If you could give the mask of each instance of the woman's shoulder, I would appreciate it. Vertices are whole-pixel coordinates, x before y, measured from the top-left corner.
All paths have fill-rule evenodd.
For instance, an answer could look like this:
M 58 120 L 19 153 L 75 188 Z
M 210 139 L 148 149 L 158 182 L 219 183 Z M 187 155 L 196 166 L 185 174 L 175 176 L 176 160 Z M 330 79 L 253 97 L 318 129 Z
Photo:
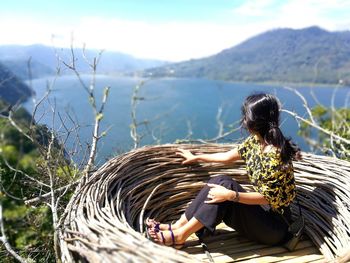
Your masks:
M 251 135 L 249 136 L 243 140 L 243 142 L 238 145 L 238 152 L 243 160 L 245 161 L 251 157 L 252 153 L 257 146 L 256 142 L 255 144 L 255 140 L 254 136 Z
M 241 143 L 247 146 L 253 145 L 257 145 L 258 143 L 258 138 L 254 135 L 250 135 Z

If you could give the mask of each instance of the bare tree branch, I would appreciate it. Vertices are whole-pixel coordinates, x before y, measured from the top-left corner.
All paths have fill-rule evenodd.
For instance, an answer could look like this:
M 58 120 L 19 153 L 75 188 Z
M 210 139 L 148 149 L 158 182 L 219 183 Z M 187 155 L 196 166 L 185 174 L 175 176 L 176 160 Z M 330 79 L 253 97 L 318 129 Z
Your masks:
M 138 147 L 140 143 L 141 137 L 138 133 L 138 126 L 140 125 L 137 121 L 136 112 L 136 108 L 139 101 L 144 100 L 144 98 L 138 96 L 140 89 L 144 84 L 144 82 L 140 82 L 138 85 L 134 86 L 133 91 L 131 98 L 131 118 L 132 122 L 130 125 L 130 135 L 134 143 L 134 149 Z
M 222 116 L 223 108 L 221 105 L 218 109 L 217 115 L 216 116 L 216 120 L 218 127 L 218 135 L 216 136 L 220 137 L 223 136 L 224 128 L 224 122 L 222 120 Z
M 309 125 L 326 134 L 344 143 L 349 144 L 350 144 L 350 140 L 347 139 L 342 137 L 335 134 L 331 131 L 325 129 L 321 127 L 315 123 L 312 122 L 306 119 L 301 117 L 297 114 L 294 112 L 284 109 L 280 110 L 289 114 L 294 117 L 294 118 L 303 122 Z
M 8 112 L 8 116 L 6 116 L 2 114 L 0 116 L 1 118 L 5 118 L 8 119 L 12 126 L 16 128 L 20 133 L 32 142 L 34 142 L 33 138 L 26 133 L 13 119 L 12 116 L 13 118 L 13 109 L 12 109 Z
M 0 240 L 3 244 L 7 251 L 17 260 L 22 263 L 27 263 L 32 259 L 27 260 L 22 257 L 13 249 L 8 240 L 6 235 L 5 230 L 3 218 L 3 209 L 1 201 L 0 204 L 0 229 L 1 233 Z
M 21 170 L 14 168 L 7 160 L 3 155 L 2 158 L 2 159 L 7 167 L 12 171 L 16 173 L 20 173 L 21 174 L 28 179 L 36 183 L 45 187 L 50 188 L 50 186 L 46 184 L 45 183 L 40 181 L 29 175 Z
M 308 105 L 307 101 L 303 95 L 297 90 L 289 87 L 284 87 L 284 88 L 293 92 L 303 101 L 303 105 L 307 112 L 312 123 L 316 123 L 313 117 L 313 115 L 309 106 Z
M 188 135 L 185 139 L 180 139 L 176 140 L 176 143 L 196 143 L 196 142 L 200 143 L 204 143 L 204 144 L 216 142 L 225 138 L 241 129 L 241 126 L 239 125 L 239 121 L 235 122 L 230 126 L 234 127 L 236 126 L 236 128 L 231 128 L 227 131 L 225 133 L 225 124 L 222 118 L 223 107 L 221 106 L 220 106 L 217 113 L 216 117 L 216 121 L 218 126 L 218 132 L 217 136 L 207 139 L 190 139 Z M 188 120 L 187 125 L 189 129 L 192 129 L 192 125 Z M 188 131 L 191 133 L 188 133 L 192 135 L 192 131 Z
M 12 74 L 12 75 L 8 77 L 1 80 L 0 85 L 1 86 L 5 84 L 5 83 L 10 81 L 15 78 L 15 75 Z
M 110 87 L 106 87 L 104 91 L 104 93 L 101 106 L 99 110 L 95 116 L 95 120 L 94 127 L 93 136 L 90 153 L 89 157 L 88 162 L 84 170 L 84 174 L 87 174 L 91 169 L 95 162 L 97 147 L 98 142 L 101 137 L 100 132 L 99 134 L 100 123 L 103 117 L 104 106 L 105 106 L 109 93 Z

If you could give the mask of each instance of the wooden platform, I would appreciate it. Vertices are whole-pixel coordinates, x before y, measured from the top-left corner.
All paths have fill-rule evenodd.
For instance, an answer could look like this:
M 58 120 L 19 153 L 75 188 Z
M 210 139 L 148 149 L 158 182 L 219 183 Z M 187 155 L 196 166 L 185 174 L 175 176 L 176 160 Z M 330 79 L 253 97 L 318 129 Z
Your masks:
M 282 247 L 276 246 L 273 247 L 260 244 L 248 240 L 230 228 L 223 224 L 220 224 L 217 228 L 215 235 L 205 239 L 205 243 L 215 263 L 218 262 L 269 262 L 299 263 L 314 262 L 312 263 L 326 262 L 325 258 L 318 250 L 310 240 L 304 239 L 300 241 L 295 251 L 291 252 Z M 192 235 L 182 250 L 195 256 L 195 257 L 203 262 L 211 262 L 205 252 L 196 236 Z

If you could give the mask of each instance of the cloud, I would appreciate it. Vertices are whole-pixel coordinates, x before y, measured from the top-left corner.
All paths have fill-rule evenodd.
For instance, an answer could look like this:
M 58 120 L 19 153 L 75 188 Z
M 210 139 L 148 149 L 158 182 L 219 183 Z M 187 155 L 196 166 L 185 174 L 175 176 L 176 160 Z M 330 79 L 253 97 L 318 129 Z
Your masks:
M 324 0 L 311 0 L 307 1 L 299 0 L 295 0 L 291 1 L 288 1 L 283 5 L 280 8 L 276 17 L 276 22 L 284 25 L 290 27 L 299 28 L 314 25 L 318 25 L 322 27 L 326 28 L 330 30 L 336 30 L 336 20 L 328 15 L 332 13 L 337 11 L 336 10 L 340 8 L 345 7 L 342 3 L 342 1 L 332 0 L 334 1 Z
M 244 16 L 266 16 L 272 13 L 271 7 L 272 8 L 273 8 L 273 4 L 275 4 L 275 0 L 249 0 L 251 1 L 247 1 L 243 2 L 243 4 L 232 10 L 232 13 Z
M 154 58 L 173 61 L 178 61 L 211 55 L 240 42 L 244 38 L 250 36 L 245 32 L 241 32 L 239 27 L 232 25 L 194 22 L 190 23 L 180 22 L 169 22 L 160 24 L 137 21 L 114 19 L 110 19 L 99 17 L 84 17 L 73 23 L 62 23 L 58 24 L 26 17 L 24 18 L 0 17 L 0 24 L 12 25 L 0 28 L 0 33 L 3 37 L 0 44 L 27 44 L 40 43 L 62 47 L 68 47 L 71 42 L 71 38 L 72 32 L 74 37 L 74 45 L 78 47 L 86 44 L 87 48 L 93 48 L 119 51 L 143 58 Z M 53 43 L 51 37 L 54 36 Z
M 249 0 L 243 2 L 241 5 L 231 10 L 232 13 L 240 17 L 241 19 L 254 17 L 255 20 L 250 19 L 250 25 L 256 24 L 257 27 L 264 28 L 288 27 L 293 28 L 301 28 L 316 25 L 331 30 L 340 30 L 349 29 L 350 25 L 350 20 L 348 14 L 350 10 L 350 1 L 344 0 L 288 0 L 284 1 L 270 0 Z
M 85 43 L 88 48 L 93 48 L 119 51 L 143 58 L 153 58 L 174 61 L 178 61 L 203 57 L 218 53 L 222 50 L 233 46 L 252 36 L 270 29 L 283 27 L 300 28 L 315 25 L 323 27 L 329 30 L 350 29 L 350 19 L 348 15 L 350 8 L 350 1 L 338 0 L 290 0 L 286 1 L 268 0 L 243 1 L 243 4 L 230 11 L 229 15 L 225 14 L 225 22 L 217 20 L 195 21 L 176 21 L 159 23 L 151 22 L 100 17 L 80 17 L 73 21 L 41 19 L 40 17 L 10 16 L 0 16 L 0 24 L 5 26 L 0 26 L 0 44 L 26 44 L 41 43 L 52 46 L 52 35 L 54 35 L 54 45 L 61 47 L 69 47 L 71 40 L 71 33 L 74 32 L 74 45 L 80 47 Z
M 148 23 L 140 21 L 132 21 L 112 19 L 90 18 L 85 18 L 74 31 L 77 38 L 82 40 L 90 46 L 97 47 L 103 47 L 109 50 L 117 50 L 132 54 L 139 57 L 158 58 L 168 60 L 181 60 L 201 57 L 215 53 L 239 41 L 242 37 L 227 33 L 236 31 L 231 26 L 203 23 L 190 23 L 172 22 L 160 24 Z

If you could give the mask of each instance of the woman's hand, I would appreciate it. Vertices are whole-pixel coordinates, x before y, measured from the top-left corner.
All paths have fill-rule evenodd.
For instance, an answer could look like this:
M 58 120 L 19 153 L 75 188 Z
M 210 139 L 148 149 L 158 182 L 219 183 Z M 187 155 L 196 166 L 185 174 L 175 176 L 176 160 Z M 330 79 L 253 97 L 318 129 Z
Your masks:
M 189 150 L 178 149 L 178 152 L 176 152 L 176 156 L 177 155 L 181 156 L 186 159 L 181 163 L 183 164 L 187 164 L 195 162 L 198 160 L 196 156 L 192 154 Z
M 228 200 L 232 200 L 235 194 L 234 192 L 228 189 L 223 186 L 215 184 L 208 184 L 210 183 L 206 184 L 210 187 L 210 189 L 207 197 L 212 200 L 205 201 L 205 203 L 218 203 L 223 202 Z

